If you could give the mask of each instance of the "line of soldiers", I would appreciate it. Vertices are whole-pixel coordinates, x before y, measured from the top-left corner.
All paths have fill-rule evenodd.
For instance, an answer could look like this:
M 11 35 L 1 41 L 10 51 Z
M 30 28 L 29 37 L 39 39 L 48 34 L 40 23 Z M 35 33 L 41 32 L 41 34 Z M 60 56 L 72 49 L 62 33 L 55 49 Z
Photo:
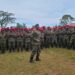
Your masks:
M 66 25 L 64 26 L 57 26 L 50 28 L 52 27 L 47 27 L 43 26 L 38 28 L 41 34 L 40 40 L 41 39 L 40 43 L 40 47 L 41 49 L 43 48 L 56 47 L 65 48 L 72 49 L 70 48 L 75 49 L 75 26 Z M 32 41 L 31 43 L 32 37 L 32 33 L 34 28 L 2 28 L 0 31 L 0 51 L 1 53 L 5 53 L 7 51 L 11 52 L 20 51 L 26 50 L 28 51 L 32 49 Z
M 52 28 L 54 29 L 48 28 L 46 32 L 45 30 L 45 41 L 44 39 L 45 43 L 45 47 L 47 47 L 45 48 L 52 47 L 65 48 L 72 49 L 70 48 L 75 49 L 75 26 L 72 26 L 66 25 L 64 26 L 60 26 Z

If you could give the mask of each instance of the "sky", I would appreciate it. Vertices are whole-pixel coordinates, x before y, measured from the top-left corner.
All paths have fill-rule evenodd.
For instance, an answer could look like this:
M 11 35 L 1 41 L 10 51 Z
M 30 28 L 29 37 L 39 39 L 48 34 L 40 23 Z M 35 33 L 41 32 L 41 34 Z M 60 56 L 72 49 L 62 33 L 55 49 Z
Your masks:
M 14 13 L 16 18 L 16 22 L 22 23 L 26 23 L 29 27 L 34 25 L 38 23 L 40 24 L 40 26 L 46 25 L 47 26 L 51 26 L 58 25 L 62 16 L 66 14 L 70 14 L 71 16 L 75 17 L 75 0 L 0 0 L 0 11 L 5 11 L 10 13 Z

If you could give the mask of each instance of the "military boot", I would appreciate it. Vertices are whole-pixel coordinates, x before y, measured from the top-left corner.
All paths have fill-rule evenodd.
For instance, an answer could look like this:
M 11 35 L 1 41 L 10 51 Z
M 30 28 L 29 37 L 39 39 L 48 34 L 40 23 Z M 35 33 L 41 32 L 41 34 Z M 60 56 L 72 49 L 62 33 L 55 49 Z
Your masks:
M 39 52 L 36 56 L 36 61 L 40 61 L 39 54 Z
M 33 56 L 31 56 L 29 62 L 32 63 L 33 63 Z

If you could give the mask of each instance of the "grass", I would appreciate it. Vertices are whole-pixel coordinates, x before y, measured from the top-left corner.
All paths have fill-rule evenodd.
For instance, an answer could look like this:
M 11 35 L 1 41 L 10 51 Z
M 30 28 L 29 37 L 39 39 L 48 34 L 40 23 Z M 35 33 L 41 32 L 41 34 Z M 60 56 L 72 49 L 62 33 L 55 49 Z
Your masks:
M 10 53 L 0 54 L 0 75 L 75 75 L 75 52 L 74 50 L 70 50 L 59 48 L 51 48 L 47 49 L 44 49 L 42 50 L 40 58 L 41 58 L 41 61 L 37 62 L 35 60 L 35 62 L 31 64 L 32 63 L 29 63 L 30 52 L 20 52 Z

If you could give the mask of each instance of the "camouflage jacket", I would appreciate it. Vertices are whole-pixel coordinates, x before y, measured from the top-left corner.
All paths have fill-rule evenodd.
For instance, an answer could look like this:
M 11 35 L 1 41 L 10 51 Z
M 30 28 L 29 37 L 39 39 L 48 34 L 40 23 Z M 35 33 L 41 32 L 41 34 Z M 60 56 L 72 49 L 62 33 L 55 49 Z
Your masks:
M 31 44 L 35 46 L 36 45 L 40 45 L 41 41 L 41 35 L 40 31 L 36 30 L 37 31 L 33 31 L 31 37 Z

